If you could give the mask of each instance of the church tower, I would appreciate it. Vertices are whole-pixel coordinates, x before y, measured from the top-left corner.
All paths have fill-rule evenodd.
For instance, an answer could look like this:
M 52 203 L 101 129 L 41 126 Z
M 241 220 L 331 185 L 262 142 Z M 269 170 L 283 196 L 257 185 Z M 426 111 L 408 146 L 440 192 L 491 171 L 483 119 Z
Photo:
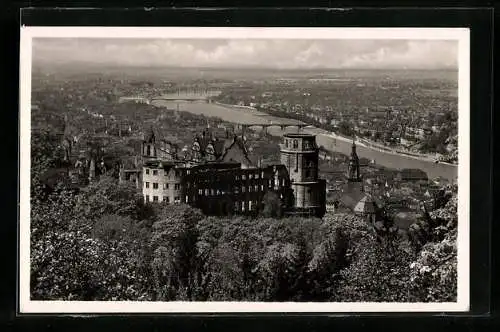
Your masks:
M 356 151 L 356 146 L 355 141 L 353 138 L 352 149 L 348 166 L 347 177 L 347 183 L 349 189 L 357 189 L 363 192 L 363 184 L 360 172 L 360 167 L 359 158 Z
M 147 136 L 145 138 L 142 144 L 142 154 L 144 159 L 154 159 L 157 157 L 156 148 L 156 141 L 154 131 L 152 127 L 151 127 L 149 132 Z

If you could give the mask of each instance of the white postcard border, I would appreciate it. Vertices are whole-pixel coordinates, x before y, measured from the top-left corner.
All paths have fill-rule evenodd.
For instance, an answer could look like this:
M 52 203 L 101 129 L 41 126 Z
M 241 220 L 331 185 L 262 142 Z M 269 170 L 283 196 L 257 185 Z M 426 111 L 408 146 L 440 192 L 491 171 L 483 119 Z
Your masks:
M 469 213 L 470 180 L 469 175 L 470 134 L 469 130 L 470 112 L 469 108 L 470 80 L 470 49 L 469 30 L 465 28 L 234 28 L 180 27 L 23 27 L 21 28 L 20 59 L 20 143 L 19 240 L 19 307 L 21 313 L 194 313 L 284 312 L 296 313 L 303 312 L 332 313 L 367 312 L 460 312 L 469 310 Z M 458 62 L 459 66 L 459 83 L 458 106 L 459 113 L 458 128 L 459 165 L 458 170 L 458 233 L 457 242 L 458 258 L 457 273 L 458 277 L 457 302 L 449 303 L 380 303 L 361 302 L 357 303 L 282 302 L 278 303 L 250 302 L 176 302 L 70 301 L 30 301 L 30 147 L 31 131 L 31 88 L 32 38 L 118 38 L 219 39 L 401 39 L 424 40 L 457 40 L 459 44 Z

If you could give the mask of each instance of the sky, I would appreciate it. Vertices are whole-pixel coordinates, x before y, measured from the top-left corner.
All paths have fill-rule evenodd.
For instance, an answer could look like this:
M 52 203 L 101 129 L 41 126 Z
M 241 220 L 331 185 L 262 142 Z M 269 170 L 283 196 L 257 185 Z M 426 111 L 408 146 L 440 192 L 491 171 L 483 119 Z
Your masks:
M 368 69 L 456 69 L 458 65 L 458 42 L 449 40 L 354 40 L 339 39 L 335 40 L 245 39 L 116 39 L 94 38 L 34 38 L 33 43 L 33 60 L 35 64 L 69 64 L 74 63 L 107 64 L 129 66 L 207 67 L 222 68 L 244 68 L 309 69 L 319 68 Z

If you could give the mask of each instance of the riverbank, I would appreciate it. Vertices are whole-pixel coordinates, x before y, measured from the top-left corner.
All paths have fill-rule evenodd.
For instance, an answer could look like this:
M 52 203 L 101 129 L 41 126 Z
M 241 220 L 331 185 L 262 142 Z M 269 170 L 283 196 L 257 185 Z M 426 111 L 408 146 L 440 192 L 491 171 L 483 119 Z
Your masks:
M 229 108 L 233 109 L 236 108 L 245 109 L 249 110 L 256 111 L 258 112 L 256 108 L 250 106 L 240 105 L 236 105 L 226 104 L 214 101 L 212 104 L 215 104 L 220 106 Z
M 433 161 L 420 159 L 402 154 L 394 153 L 365 146 L 367 144 L 357 143 L 359 156 L 370 160 L 374 160 L 376 164 L 386 167 L 396 169 L 415 168 L 420 169 L 427 173 L 430 178 L 442 177 L 452 181 L 456 181 L 458 170 L 456 165 L 441 163 L 436 163 Z M 176 109 L 179 105 L 179 110 L 197 114 L 219 118 L 225 121 L 233 123 L 269 123 L 283 121 L 281 122 L 289 121 L 289 119 L 272 116 L 247 107 L 244 111 L 241 107 L 235 107 L 228 105 L 221 105 L 213 103 L 176 103 L 161 101 L 154 101 L 157 106 Z M 316 141 L 319 146 L 323 146 L 327 151 L 338 152 L 347 155 L 351 154 L 352 139 L 338 135 L 316 127 L 307 127 L 302 129 L 304 132 L 317 135 Z M 266 129 L 270 135 L 277 136 L 281 136 L 287 131 L 282 131 L 280 127 L 270 127 Z

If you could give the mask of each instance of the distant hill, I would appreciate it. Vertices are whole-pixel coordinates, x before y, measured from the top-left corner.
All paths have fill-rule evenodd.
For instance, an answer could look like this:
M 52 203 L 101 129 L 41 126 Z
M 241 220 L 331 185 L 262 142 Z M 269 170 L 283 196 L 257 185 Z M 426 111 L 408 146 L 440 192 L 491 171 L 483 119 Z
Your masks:
M 459 72 L 455 69 L 424 70 L 382 69 L 338 69 L 326 68 L 304 69 L 282 69 L 259 67 L 225 68 L 181 67 L 155 66 L 133 66 L 80 62 L 55 63 L 43 62 L 33 62 L 33 71 L 40 73 L 72 75 L 85 74 L 89 75 L 93 74 L 118 75 L 125 77 L 149 77 L 153 78 L 164 77 L 171 79 L 193 79 L 197 78 L 214 79 L 273 79 L 286 78 L 290 79 L 313 78 L 364 78 L 387 77 L 397 79 L 434 79 L 457 80 Z

